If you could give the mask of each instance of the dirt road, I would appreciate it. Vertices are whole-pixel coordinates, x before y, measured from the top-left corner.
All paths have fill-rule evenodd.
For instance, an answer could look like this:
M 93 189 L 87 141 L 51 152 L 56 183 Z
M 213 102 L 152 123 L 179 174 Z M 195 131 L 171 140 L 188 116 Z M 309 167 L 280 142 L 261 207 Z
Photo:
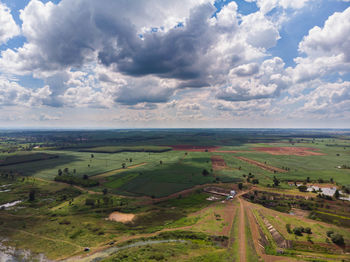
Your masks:
M 240 203 L 240 211 L 239 236 L 240 243 L 239 244 L 240 262 L 245 262 L 246 260 L 246 248 L 245 229 L 245 216 L 243 202 L 241 198 L 239 196 L 238 199 Z

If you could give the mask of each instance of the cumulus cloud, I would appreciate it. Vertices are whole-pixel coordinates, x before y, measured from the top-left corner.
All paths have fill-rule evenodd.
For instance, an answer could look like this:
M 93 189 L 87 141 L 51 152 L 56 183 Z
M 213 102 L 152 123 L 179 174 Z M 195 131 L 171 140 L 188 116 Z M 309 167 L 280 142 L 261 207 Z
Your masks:
M 247 2 L 256 2 L 262 13 L 263 12 L 265 14 L 277 7 L 280 7 L 285 9 L 290 8 L 295 9 L 299 9 L 303 7 L 308 2 L 312 0 L 296 0 L 298 1 L 292 0 L 244 0 Z
M 0 2 L 0 45 L 7 42 L 8 40 L 17 35 L 21 32 L 19 28 L 15 22 L 11 14 L 11 10 L 4 4 Z
M 295 58 L 297 65 L 294 70 L 294 73 L 296 81 L 307 81 L 323 75 L 335 73 L 343 74 L 349 72 L 350 68 L 350 40 L 348 36 L 350 35 L 350 7 L 342 12 L 337 12 L 330 16 L 326 21 L 323 28 L 316 26 L 309 31 L 308 35 L 303 38 L 299 45 L 299 51 L 305 55 Z
M 8 72 L 19 74 L 33 73 L 38 77 L 52 74 L 73 68 L 79 69 L 88 63 L 99 63 L 116 72 L 135 77 L 151 75 L 166 79 L 175 79 L 179 81 L 178 87 L 200 87 L 217 85 L 231 68 L 265 56 L 265 50 L 275 45 L 279 37 L 276 27 L 260 12 L 242 17 L 242 24 L 238 23 L 237 5 L 233 2 L 223 7 L 221 11 L 212 17 L 216 10 L 213 5 L 204 1 L 193 1 L 186 9 L 179 12 L 176 16 L 184 19 L 182 25 L 163 30 L 147 31 L 140 33 L 143 25 L 149 26 L 151 21 L 148 11 L 153 2 L 141 1 L 144 12 L 138 6 L 133 12 L 126 8 L 135 6 L 129 1 L 106 1 L 102 4 L 95 1 L 71 1 L 64 0 L 57 5 L 50 2 L 45 4 L 37 0 L 32 0 L 20 14 L 23 21 L 22 31 L 28 42 L 16 50 L 8 49 L 1 53 L 0 68 Z M 165 10 L 170 5 L 168 1 L 159 1 L 154 6 Z M 155 19 L 160 23 L 158 28 L 162 28 L 162 23 L 166 23 L 165 15 L 170 11 L 159 12 L 162 19 Z M 181 16 L 188 13 L 186 18 Z M 107 75 L 100 75 L 106 79 Z
M 299 109 L 299 113 L 303 113 L 307 112 L 319 115 L 338 116 L 350 111 L 350 82 L 346 81 L 339 83 L 321 83 L 318 87 L 308 94 L 302 97 L 306 101 L 303 107 Z
M 51 92 L 48 86 L 45 86 L 41 88 L 34 90 L 23 87 L 17 83 L 2 77 L 0 77 L 0 107 L 9 106 L 13 106 L 17 105 L 22 106 L 33 107 L 31 106 L 38 107 L 44 105 L 51 93 Z
M 290 77 L 286 73 L 284 69 L 284 63 L 281 58 L 275 57 L 275 58 L 266 60 L 261 64 L 260 68 L 255 68 L 256 64 L 251 64 L 243 65 L 232 70 L 230 73 L 231 78 L 227 82 L 225 86 L 220 88 L 216 96 L 219 99 L 230 101 L 245 101 L 255 99 L 259 99 L 270 98 L 278 96 L 282 90 L 286 88 L 291 81 Z M 234 77 L 238 74 L 240 78 Z

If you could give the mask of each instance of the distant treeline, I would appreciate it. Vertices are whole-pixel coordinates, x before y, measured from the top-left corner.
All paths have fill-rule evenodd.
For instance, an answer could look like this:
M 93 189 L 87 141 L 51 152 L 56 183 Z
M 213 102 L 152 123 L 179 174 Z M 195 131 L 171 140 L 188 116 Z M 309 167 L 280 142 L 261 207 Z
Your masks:
M 157 153 L 166 152 L 172 150 L 172 148 L 170 147 L 156 146 L 131 146 L 127 147 L 121 146 L 105 146 L 101 147 L 97 147 L 82 149 L 78 151 L 82 152 L 103 153 L 111 153 L 132 152 L 148 152 Z

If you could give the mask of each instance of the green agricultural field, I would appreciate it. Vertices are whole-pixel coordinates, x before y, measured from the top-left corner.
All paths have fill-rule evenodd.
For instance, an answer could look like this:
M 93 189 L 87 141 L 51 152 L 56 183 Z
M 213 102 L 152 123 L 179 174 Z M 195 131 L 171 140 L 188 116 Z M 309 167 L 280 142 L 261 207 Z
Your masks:
M 308 176 L 313 183 L 321 179 L 327 184 L 333 177 L 333 185 L 345 192 L 350 184 L 350 134 L 303 130 L 180 130 L 153 130 L 68 131 L 46 132 L 33 131 L 14 133 L 8 132 L 1 136 L 0 171 L 0 206 L 20 200 L 14 207 L 3 206 L 0 210 L 0 237 L 6 236 L 7 240 L 1 244 L 42 254 L 51 259 L 62 259 L 69 258 L 73 261 L 91 261 L 96 258 L 106 261 L 239 261 L 241 250 L 246 250 L 246 261 L 257 261 L 267 255 L 277 261 L 283 250 L 284 261 L 291 261 L 298 256 L 301 260 L 330 261 L 349 260 L 350 235 L 347 226 L 350 208 L 350 202 L 318 197 L 316 193 L 304 193 L 288 185 L 287 181 L 305 181 Z M 253 149 L 257 147 L 312 147 L 325 155 L 274 155 Z M 260 211 L 283 236 L 295 244 L 294 248 L 281 250 L 259 216 Z M 214 197 L 202 189 L 208 186 L 225 190 L 236 190 L 238 199 L 223 201 L 227 196 Z M 286 224 L 291 224 L 292 229 L 296 227 L 310 227 L 312 234 L 299 236 L 287 232 Z M 288 171 L 284 172 L 272 172 L 236 157 L 242 157 Z M 344 236 L 345 245 L 337 247 L 327 235 L 329 229 Z M 265 236 L 265 250 L 258 250 L 256 245 L 257 229 Z M 281 182 L 274 187 L 274 175 Z M 279 211 L 288 212 L 297 211 L 293 216 Z M 171 150 L 176 145 L 184 151 Z M 244 220 L 245 224 L 243 232 L 239 226 Z M 245 211 L 241 216 L 239 202 Z M 144 244 L 145 241 L 166 241 Z M 244 234 L 245 242 L 239 239 Z
M 118 193 L 127 192 L 139 195 L 145 195 L 159 197 L 165 196 L 198 185 L 213 182 L 214 178 L 211 174 L 204 176 L 202 173 L 205 168 L 210 173 L 211 167 L 210 153 L 200 152 L 191 152 L 185 156 L 181 151 L 182 157 L 173 159 L 168 161 L 162 158 L 162 164 L 159 163 L 150 167 L 145 166 L 141 171 L 135 172 L 134 169 L 108 178 L 108 182 L 103 185 Z M 162 153 L 164 154 L 171 154 L 170 153 Z
M 111 153 L 131 152 L 146 152 L 159 153 L 169 151 L 173 149 L 171 147 L 155 146 L 106 146 L 100 147 L 96 147 L 88 148 L 80 150 L 82 152 Z
M 58 158 L 19 164 L 14 167 L 0 167 L 0 170 L 12 170 L 21 172 L 25 176 L 32 176 L 50 180 L 53 180 L 57 174 L 59 169 L 63 170 L 67 167 L 72 173 L 75 168 L 77 176 L 87 175 L 90 176 L 96 175 L 113 170 L 122 168 L 124 162 L 126 167 L 147 162 L 148 163 L 159 163 L 160 159 L 165 162 L 169 159 L 178 158 L 183 154 L 179 152 L 152 153 L 140 152 L 126 152 L 113 154 L 105 153 L 94 153 L 92 158 L 90 153 L 86 152 L 64 151 L 41 151 L 44 153 L 53 154 L 58 156 Z

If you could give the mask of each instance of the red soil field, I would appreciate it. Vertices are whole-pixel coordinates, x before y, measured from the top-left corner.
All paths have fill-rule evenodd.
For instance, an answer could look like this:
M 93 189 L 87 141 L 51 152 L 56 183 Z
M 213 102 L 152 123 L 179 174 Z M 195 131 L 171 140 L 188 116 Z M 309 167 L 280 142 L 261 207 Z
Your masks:
M 221 158 L 223 157 L 218 155 L 214 155 L 211 157 L 212 165 L 213 170 L 218 170 L 226 168 L 227 166 L 223 158 Z
M 319 155 L 325 155 L 325 154 L 318 152 L 314 152 L 319 150 L 315 148 L 301 147 L 258 147 L 256 148 L 252 148 L 255 150 L 260 151 L 274 155 L 295 155 L 300 156 Z
M 176 151 L 181 151 L 198 152 L 211 152 L 219 148 L 220 147 L 214 146 L 203 146 L 185 145 L 176 145 L 174 146 L 170 146 Z

